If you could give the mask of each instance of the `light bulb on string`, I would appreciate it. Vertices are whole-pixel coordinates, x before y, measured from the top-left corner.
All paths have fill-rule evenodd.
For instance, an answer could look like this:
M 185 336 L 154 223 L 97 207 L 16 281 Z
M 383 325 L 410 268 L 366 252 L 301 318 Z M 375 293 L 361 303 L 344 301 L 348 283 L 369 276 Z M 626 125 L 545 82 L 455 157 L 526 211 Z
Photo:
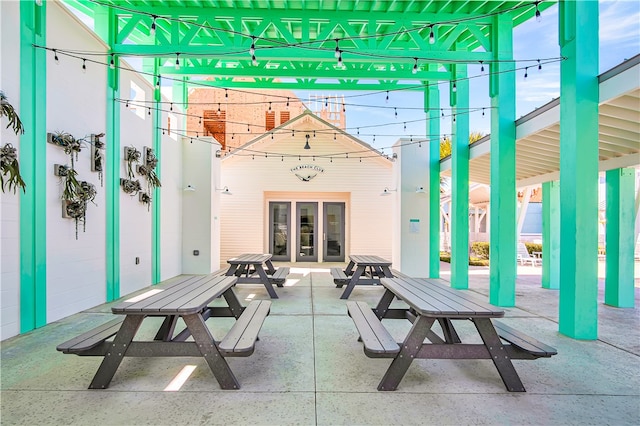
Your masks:
M 82 61 L 83 61 L 82 64 L 82 69 L 83 73 L 86 73 L 87 68 L 86 67 L 86 59 L 83 58 Z
M 272 102 L 269 102 L 269 105 L 268 110 L 271 111 L 272 111 Z
M 389 99 L 389 91 L 386 91 L 386 97 L 385 102 L 388 103 Z
M 524 76 L 525 80 L 528 76 L 528 67 L 525 67 L 525 71 Z
M 482 108 L 482 116 L 485 116 L 485 108 Z
M 148 107 L 148 115 L 151 115 L 151 109 L 152 108 Z
M 414 58 L 415 63 L 414 64 L 412 71 L 412 74 L 417 74 L 418 70 L 418 58 Z
M 252 40 L 251 46 L 249 50 L 250 56 L 252 56 L 252 58 L 255 54 L 255 37 L 251 36 Z
M 394 113 L 396 120 L 398 116 L 397 110 L 398 109 L 394 107 Z
M 325 98 L 325 108 L 328 108 L 328 98 Z
M 180 53 L 176 53 L 176 56 L 175 69 L 178 70 L 180 69 L 180 65 L 179 56 Z
M 541 14 L 539 8 L 539 3 L 540 2 L 536 1 L 535 6 L 535 17 L 537 22 L 540 22 L 541 20 Z
M 59 58 L 57 54 L 57 50 L 55 49 L 53 49 L 54 55 L 54 59 L 57 66 L 59 63 Z
M 125 107 L 128 108 L 129 108 L 129 101 L 127 100 L 125 104 Z
M 453 114 L 453 122 L 456 122 L 456 116 L 457 115 Z
M 219 116 L 221 113 L 220 103 L 218 103 L 217 115 Z
M 335 51 L 334 55 L 337 60 L 341 55 L 341 52 L 339 46 L 339 39 L 335 39 L 336 43 Z
M 333 139 L 335 142 L 336 138 L 336 134 L 334 131 Z
M 251 61 L 252 59 L 252 64 L 253 66 L 257 66 L 258 64 L 257 59 L 255 55 L 252 55 Z
M 429 44 L 435 44 L 435 36 L 434 32 L 433 25 L 430 25 L 429 42 Z
M 159 88 L 161 85 L 161 76 L 159 73 L 157 77 L 156 86 Z
M 228 89 L 225 89 L 225 98 L 228 98 Z
M 173 111 L 173 102 L 171 102 L 170 105 L 170 111 Z
M 286 106 L 287 110 L 289 107 L 289 105 L 290 101 L 289 103 L 290 98 L 288 96 L 287 99 Z
M 484 61 L 480 61 L 481 67 L 480 72 L 483 73 L 484 73 L 485 70 L 483 62 Z
M 541 64 L 540 59 L 537 60 L 538 66 L 538 70 L 541 70 L 542 69 L 542 65 Z
M 342 67 L 343 66 L 342 51 L 337 52 L 339 53 L 338 60 L 338 67 Z
M 199 125 L 203 124 L 202 123 L 202 118 L 200 115 L 199 120 Z
M 157 16 L 155 15 L 153 15 L 152 18 L 152 22 L 150 28 L 150 33 L 153 37 L 155 35 L 156 29 L 156 20 Z
M 346 112 L 346 108 L 344 102 L 342 104 L 342 112 L 344 113 Z
M 453 83 L 452 90 L 454 93 L 457 92 L 457 86 L 455 80 Z
M 111 53 L 110 66 L 111 69 L 114 69 L 115 68 L 114 53 Z
M 445 110 L 441 109 L 441 117 L 444 118 L 445 114 L 444 116 L 444 111 Z
M 407 125 L 406 127 L 406 122 L 404 122 L 404 130 L 406 133 Z
M 250 133 L 250 126 L 248 123 L 247 132 Z

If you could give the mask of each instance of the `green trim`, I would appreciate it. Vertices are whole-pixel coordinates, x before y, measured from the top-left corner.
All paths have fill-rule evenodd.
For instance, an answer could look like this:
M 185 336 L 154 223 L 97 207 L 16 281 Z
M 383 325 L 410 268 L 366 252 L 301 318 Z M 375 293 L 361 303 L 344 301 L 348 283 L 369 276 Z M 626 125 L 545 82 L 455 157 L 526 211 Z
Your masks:
M 606 265 L 605 291 L 605 304 L 623 308 L 631 308 L 635 306 L 634 287 L 634 236 L 635 209 L 634 204 L 635 170 L 631 168 L 610 170 L 606 172 Z
M 492 77 L 490 81 L 491 107 L 491 145 L 490 168 L 491 172 L 490 217 L 496 220 L 490 230 L 490 287 L 489 302 L 495 305 L 505 307 L 515 307 L 516 265 L 516 137 L 515 123 L 516 105 L 515 101 L 516 87 L 514 69 L 515 65 L 507 60 L 513 59 L 513 32 L 511 18 L 496 15 L 493 34 L 493 43 L 496 53 L 495 59 L 501 61 L 491 65 Z
M 106 301 L 110 302 L 120 297 L 120 169 L 121 162 L 120 153 L 121 149 L 120 142 L 120 112 L 121 104 L 115 100 L 120 98 L 120 79 L 119 58 L 116 54 L 114 59 L 116 63 L 115 69 L 107 68 L 107 90 L 105 151 L 106 161 L 106 226 Z M 117 23 L 114 12 L 109 8 L 99 8 L 100 12 L 95 14 L 95 22 L 96 32 L 112 47 Z
M 458 110 L 466 112 L 469 105 L 469 82 L 466 78 L 467 74 L 467 65 L 455 65 L 456 75 L 460 80 L 456 81 L 457 91 L 455 92 L 451 89 L 451 104 L 455 120 L 452 124 L 453 133 L 452 142 L 452 187 L 451 191 L 452 197 L 450 217 L 451 217 L 451 287 L 461 289 L 467 289 L 469 282 L 468 278 L 469 266 L 468 262 L 469 256 L 469 144 L 469 115 L 465 113 L 456 114 Z M 454 83 L 450 85 L 452 89 Z
M 46 197 L 46 52 L 42 49 L 33 49 L 32 44 L 46 45 L 46 1 L 40 7 L 33 2 L 20 2 L 20 116 L 26 132 L 20 138 L 20 151 L 21 173 L 26 184 L 26 193 L 20 193 L 20 334 L 46 324 L 47 311 L 46 302 L 47 283 L 46 268 L 46 216 L 47 210 Z
M 153 211 L 152 226 L 152 284 L 158 284 L 161 280 L 161 188 L 156 187 L 153 194 L 152 211 Z M 160 131 L 162 115 L 160 110 L 162 106 L 159 102 L 161 101 L 161 90 L 154 85 L 154 108 L 155 108 L 152 121 L 152 130 L 153 148 L 158 161 L 156 171 L 158 178 L 162 179 L 161 166 L 161 138 Z M 156 59 L 156 69 L 159 61 Z
M 592 47 L 599 45 L 598 2 L 584 1 L 561 1 L 559 10 L 561 55 L 566 59 L 561 62 L 560 101 L 560 206 L 561 222 L 560 255 L 559 332 L 575 339 L 597 339 L 598 297 L 597 258 L 598 232 L 598 153 L 599 119 L 598 115 L 599 89 L 598 78 L 599 50 Z
M 428 226 L 429 232 L 429 257 L 428 261 L 429 265 L 429 278 L 440 278 L 440 223 L 441 219 L 440 206 L 440 139 L 438 135 L 440 134 L 440 121 L 438 112 L 440 108 L 440 102 L 439 98 L 440 94 L 438 87 L 435 86 L 425 87 L 425 113 L 428 114 L 428 123 L 427 134 L 432 135 L 429 146 L 429 222 Z
M 543 211 L 542 218 L 542 246 L 543 257 L 542 264 L 542 287 L 549 289 L 559 289 L 560 285 L 560 193 L 558 180 L 550 182 L 546 182 L 542 184 L 542 207 Z

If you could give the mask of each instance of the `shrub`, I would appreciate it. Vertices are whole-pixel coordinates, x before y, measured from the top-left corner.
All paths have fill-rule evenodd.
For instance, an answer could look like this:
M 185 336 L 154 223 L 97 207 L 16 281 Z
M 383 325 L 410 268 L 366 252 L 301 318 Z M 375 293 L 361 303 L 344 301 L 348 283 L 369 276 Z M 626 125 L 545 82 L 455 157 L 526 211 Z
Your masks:
M 473 242 L 471 246 L 472 251 L 474 252 L 479 259 L 489 259 L 489 246 L 490 246 L 489 242 Z
M 528 242 L 524 242 L 525 245 L 529 254 L 533 255 L 533 252 L 542 252 L 542 244 L 532 243 Z

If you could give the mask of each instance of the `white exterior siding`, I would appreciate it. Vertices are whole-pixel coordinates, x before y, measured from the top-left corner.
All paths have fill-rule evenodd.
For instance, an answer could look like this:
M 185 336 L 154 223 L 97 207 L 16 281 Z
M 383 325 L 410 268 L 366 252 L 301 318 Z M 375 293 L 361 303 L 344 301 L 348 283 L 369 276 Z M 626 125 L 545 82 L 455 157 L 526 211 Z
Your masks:
M 227 185 L 234 195 L 221 197 L 221 262 L 243 253 L 257 252 L 268 252 L 268 201 L 344 201 L 346 206 L 346 254 L 374 254 L 390 259 L 392 254 L 392 200 L 379 196 L 385 187 L 393 187 L 392 161 L 386 159 L 359 143 L 338 133 L 337 140 L 333 140 L 333 129 L 310 114 L 305 114 L 301 119 L 292 121 L 291 125 L 295 130 L 295 137 L 289 132 L 275 134 L 273 141 L 269 135 L 222 160 L 222 186 Z M 301 181 L 291 169 L 300 165 L 320 166 L 323 170 L 309 181 Z M 318 248 L 322 247 L 322 204 L 318 205 Z M 305 133 L 310 133 L 310 150 L 304 150 Z M 296 240 L 294 220 L 292 222 L 291 244 Z M 292 204 L 291 216 L 295 219 L 295 206 Z M 296 261 L 293 248 L 291 261 Z M 311 136 L 316 129 L 316 137 Z M 270 155 L 265 158 L 265 151 Z M 305 174 L 317 173 L 310 171 Z

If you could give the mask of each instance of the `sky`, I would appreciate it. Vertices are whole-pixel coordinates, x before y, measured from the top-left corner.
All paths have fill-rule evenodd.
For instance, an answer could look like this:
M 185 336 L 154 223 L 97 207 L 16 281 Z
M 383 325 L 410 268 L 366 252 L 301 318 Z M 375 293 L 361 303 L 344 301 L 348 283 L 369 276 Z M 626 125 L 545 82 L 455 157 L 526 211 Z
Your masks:
M 360 128 L 359 138 L 379 149 L 392 146 L 398 139 L 398 135 L 418 138 L 426 134 L 425 114 L 419 109 L 423 106 L 423 92 L 391 92 L 387 103 L 385 92 L 345 100 L 345 102 L 371 106 L 347 106 L 347 130 L 356 136 L 356 129 Z M 599 68 L 601 73 L 640 53 L 640 0 L 605 0 L 600 2 L 600 64 Z M 532 19 L 514 28 L 514 57 L 517 60 L 560 57 L 560 48 L 558 44 L 558 5 L 556 4 L 542 12 L 540 21 Z M 546 64 L 540 71 L 536 66 L 528 70 L 528 77 L 524 79 L 524 71 L 517 71 L 516 82 L 516 119 L 560 96 L 560 63 Z M 470 79 L 470 108 L 490 107 L 487 75 Z M 490 134 L 490 115 L 487 109 L 483 117 L 481 110 L 470 115 L 470 131 L 485 134 Z M 449 107 L 447 85 L 441 84 L 441 106 Z M 295 91 L 301 99 L 308 99 L 310 94 L 325 96 L 337 93 Z M 441 121 L 441 134 L 451 134 L 451 122 L 448 117 Z M 416 110 L 399 110 L 397 119 L 392 108 L 383 109 L 378 106 L 394 107 L 411 106 Z M 469 76 L 481 75 L 479 65 L 469 65 L 468 70 Z M 389 126 L 366 129 L 367 125 L 387 123 Z M 344 92 L 345 97 L 363 92 Z M 407 123 L 407 131 L 403 123 L 418 120 L 414 123 Z

